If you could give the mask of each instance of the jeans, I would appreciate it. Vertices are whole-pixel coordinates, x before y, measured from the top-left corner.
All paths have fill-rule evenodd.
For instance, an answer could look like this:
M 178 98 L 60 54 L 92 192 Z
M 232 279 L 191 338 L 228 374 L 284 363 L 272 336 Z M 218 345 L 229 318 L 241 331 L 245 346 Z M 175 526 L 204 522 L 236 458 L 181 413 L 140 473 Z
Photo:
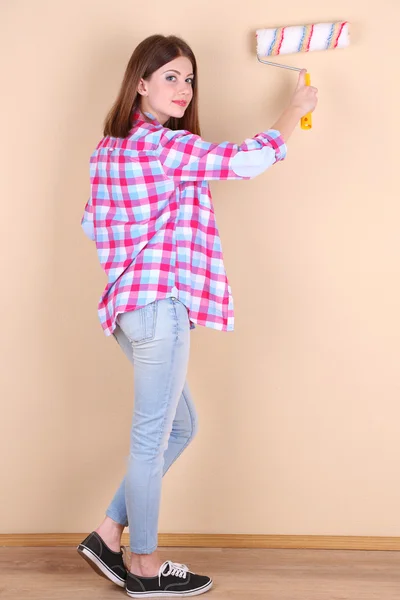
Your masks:
M 197 433 L 197 416 L 186 380 L 190 345 L 190 323 L 186 307 L 175 298 L 170 297 L 153 302 L 142 308 L 119 315 L 113 335 L 123 351 L 134 366 L 134 410 L 131 431 L 129 460 L 126 474 L 106 512 L 107 516 L 126 527 L 129 523 L 130 545 L 131 551 L 138 554 L 150 554 L 158 548 L 158 525 L 162 478 Z

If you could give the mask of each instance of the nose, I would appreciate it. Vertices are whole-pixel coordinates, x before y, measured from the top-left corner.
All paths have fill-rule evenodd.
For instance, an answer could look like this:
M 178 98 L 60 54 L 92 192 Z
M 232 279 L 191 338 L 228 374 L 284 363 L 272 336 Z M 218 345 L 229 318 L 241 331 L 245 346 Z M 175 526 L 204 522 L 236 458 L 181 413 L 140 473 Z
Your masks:
M 180 95 L 185 96 L 190 95 L 192 88 L 191 84 L 187 83 L 185 83 L 181 89 L 179 93 Z

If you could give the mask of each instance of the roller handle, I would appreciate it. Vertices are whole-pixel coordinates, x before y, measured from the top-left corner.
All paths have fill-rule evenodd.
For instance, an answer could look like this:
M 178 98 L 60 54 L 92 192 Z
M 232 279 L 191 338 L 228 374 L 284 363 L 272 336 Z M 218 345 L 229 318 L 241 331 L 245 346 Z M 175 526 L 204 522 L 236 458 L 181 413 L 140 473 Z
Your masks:
M 307 130 L 308 130 L 312 128 L 312 117 L 311 112 L 309 112 L 301 118 L 300 124 L 302 129 Z M 305 85 L 309 86 L 311 83 L 310 74 L 307 72 L 305 75 Z

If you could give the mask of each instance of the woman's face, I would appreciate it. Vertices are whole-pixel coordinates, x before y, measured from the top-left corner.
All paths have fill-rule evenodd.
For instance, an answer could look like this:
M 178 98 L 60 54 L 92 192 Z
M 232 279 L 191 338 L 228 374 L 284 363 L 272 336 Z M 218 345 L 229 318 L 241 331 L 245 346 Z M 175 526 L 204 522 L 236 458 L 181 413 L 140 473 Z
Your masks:
M 138 90 L 142 97 L 140 107 L 143 112 L 150 112 L 162 125 L 171 117 L 182 118 L 193 97 L 193 67 L 190 61 L 187 57 L 179 56 L 163 66 L 153 73 L 148 80 L 141 79 Z

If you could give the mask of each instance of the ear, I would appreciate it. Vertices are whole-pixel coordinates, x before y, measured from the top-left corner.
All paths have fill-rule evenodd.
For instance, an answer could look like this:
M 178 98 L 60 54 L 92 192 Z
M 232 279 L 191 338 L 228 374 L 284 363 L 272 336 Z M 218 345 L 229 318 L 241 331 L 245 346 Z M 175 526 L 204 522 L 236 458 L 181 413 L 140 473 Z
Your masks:
M 146 80 L 141 79 L 138 86 L 137 90 L 139 94 L 143 96 L 147 96 L 148 95 L 147 84 L 145 81 Z

